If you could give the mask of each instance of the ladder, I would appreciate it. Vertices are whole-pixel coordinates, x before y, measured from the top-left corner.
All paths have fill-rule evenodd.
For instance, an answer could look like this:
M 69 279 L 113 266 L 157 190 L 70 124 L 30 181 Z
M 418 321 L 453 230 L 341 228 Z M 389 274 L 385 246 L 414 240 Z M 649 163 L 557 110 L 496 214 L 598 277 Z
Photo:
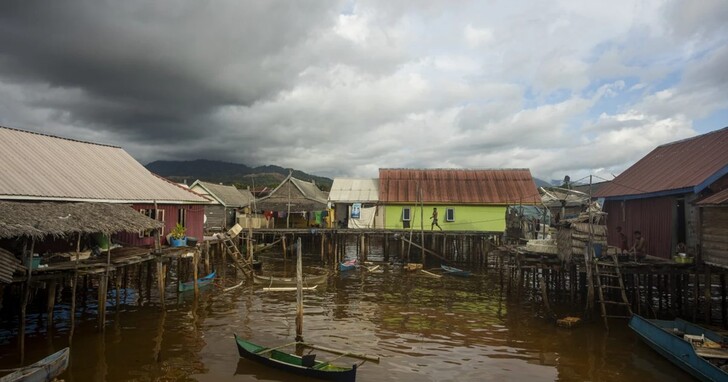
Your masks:
M 227 253 L 233 261 L 233 264 L 244 273 L 247 277 L 251 277 L 253 273 L 253 268 L 251 263 L 244 257 L 235 244 L 232 239 L 228 234 L 224 233 L 219 235 L 225 248 Z
M 618 259 L 616 255 L 606 255 L 600 259 L 594 261 L 594 268 L 601 313 L 606 329 L 609 330 L 608 322 L 608 318 L 625 318 L 629 319 L 632 315 L 631 305 L 627 297 L 622 276 L 620 270 Z M 608 292 L 611 290 L 619 290 L 619 297 L 621 301 L 606 299 L 615 294 Z M 623 312 L 619 313 L 609 312 L 607 306 L 621 307 Z

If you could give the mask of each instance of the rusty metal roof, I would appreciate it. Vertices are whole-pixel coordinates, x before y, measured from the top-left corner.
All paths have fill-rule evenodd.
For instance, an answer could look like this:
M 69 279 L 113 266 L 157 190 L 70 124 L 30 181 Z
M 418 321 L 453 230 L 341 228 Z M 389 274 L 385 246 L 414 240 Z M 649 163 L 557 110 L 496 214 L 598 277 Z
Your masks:
M 418 201 L 418 187 L 422 189 L 422 203 L 483 204 L 541 204 L 541 199 L 529 169 L 379 169 L 379 198 L 382 203 L 413 203 Z
M 153 174 L 122 149 L 118 147 L 85 142 L 8 128 L 0 127 L 0 199 L 15 200 L 84 201 L 121 203 L 144 202 L 206 204 L 210 202 L 203 197 Z
M 728 189 L 724 189 L 724 190 L 717 192 L 698 201 L 694 204 L 701 206 L 722 205 L 728 204 Z
M 728 127 L 695 137 L 659 146 L 598 191 L 594 196 L 601 197 L 624 197 L 641 198 L 683 193 L 697 193 L 704 189 L 724 175 L 728 173 Z

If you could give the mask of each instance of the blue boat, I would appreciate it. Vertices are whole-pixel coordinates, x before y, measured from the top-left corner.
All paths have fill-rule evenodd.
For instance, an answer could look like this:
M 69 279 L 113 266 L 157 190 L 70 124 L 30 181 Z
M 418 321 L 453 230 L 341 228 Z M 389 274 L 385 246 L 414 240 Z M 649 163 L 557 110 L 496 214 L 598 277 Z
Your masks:
M 471 274 L 471 272 L 462 270 L 457 268 L 444 265 L 441 265 L 441 269 L 442 269 L 444 274 L 447 275 L 457 276 L 462 277 L 469 277 Z
M 203 277 L 198 279 L 198 288 L 212 284 L 216 275 L 215 270 L 213 272 Z M 181 292 L 187 291 L 194 290 L 194 281 L 179 283 L 178 287 L 178 291 Z
M 349 271 L 355 269 L 357 266 L 357 259 L 353 259 L 348 261 L 339 263 L 339 271 L 342 272 Z
M 637 333 L 643 341 L 663 356 L 701 381 L 728 381 L 728 373 L 709 360 L 725 363 L 728 358 L 728 349 L 723 348 L 726 343 L 726 338 L 714 332 L 680 319 L 672 320 L 656 320 L 646 319 L 638 315 L 633 315 L 629 322 L 629 327 Z

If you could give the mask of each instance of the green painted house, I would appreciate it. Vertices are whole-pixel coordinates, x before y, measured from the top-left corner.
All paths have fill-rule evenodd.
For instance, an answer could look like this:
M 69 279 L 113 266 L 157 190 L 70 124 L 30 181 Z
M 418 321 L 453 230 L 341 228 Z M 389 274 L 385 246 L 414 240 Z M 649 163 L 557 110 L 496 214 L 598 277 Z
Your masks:
M 506 226 L 506 210 L 508 205 L 536 205 L 541 203 L 541 199 L 529 169 L 379 169 L 379 204 L 384 210 L 385 229 L 414 229 L 439 230 L 432 223 L 433 210 L 437 210 L 438 226 L 444 231 L 470 231 L 503 232 Z

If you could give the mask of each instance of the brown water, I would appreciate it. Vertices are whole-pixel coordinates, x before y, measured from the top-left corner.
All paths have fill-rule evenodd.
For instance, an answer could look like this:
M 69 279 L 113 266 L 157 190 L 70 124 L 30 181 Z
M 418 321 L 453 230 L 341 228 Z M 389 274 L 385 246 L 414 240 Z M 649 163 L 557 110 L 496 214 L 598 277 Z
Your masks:
M 397 267 L 383 266 L 381 274 L 358 270 L 344 276 L 332 276 L 327 284 L 305 294 L 304 339 L 319 345 L 382 356 L 380 364 L 366 363 L 358 369 L 357 381 L 674 381 L 691 380 L 689 376 L 644 345 L 627 329 L 626 322 L 614 321 L 608 334 L 599 321 L 573 329 L 561 329 L 537 316 L 529 302 L 511 303 L 502 296 L 496 276 L 479 275 L 469 278 L 446 277 L 435 279 L 403 272 Z M 261 345 L 274 346 L 292 342 L 295 335 L 295 292 L 264 292 L 259 288 L 241 288 L 224 294 L 217 288 L 204 291 L 197 301 L 190 295 L 179 296 L 170 284 L 165 313 L 130 289 L 122 293 L 122 305 L 117 315 L 110 297 L 109 320 L 105 333 L 96 332 L 95 310 L 91 305 L 81 314 L 73 340 L 70 367 L 64 377 L 68 381 L 162 381 L 185 380 L 214 381 L 287 381 L 305 379 L 238 358 L 233 336 L 234 332 Z M 68 315 L 68 306 L 61 304 L 56 308 L 56 325 L 51 332 L 45 333 L 45 323 L 37 315 L 31 316 L 26 354 L 28 360 L 38 359 L 68 345 L 68 328 L 62 318 Z M 16 367 L 19 361 L 17 342 L 12 328 L 0 332 L 0 368 Z M 281 261 L 264 262 L 265 272 L 280 272 L 285 267 Z M 320 265 L 311 257 L 305 262 L 308 273 Z M 359 360 L 340 358 L 340 364 L 355 363 Z M 318 352 L 318 359 L 336 356 Z

